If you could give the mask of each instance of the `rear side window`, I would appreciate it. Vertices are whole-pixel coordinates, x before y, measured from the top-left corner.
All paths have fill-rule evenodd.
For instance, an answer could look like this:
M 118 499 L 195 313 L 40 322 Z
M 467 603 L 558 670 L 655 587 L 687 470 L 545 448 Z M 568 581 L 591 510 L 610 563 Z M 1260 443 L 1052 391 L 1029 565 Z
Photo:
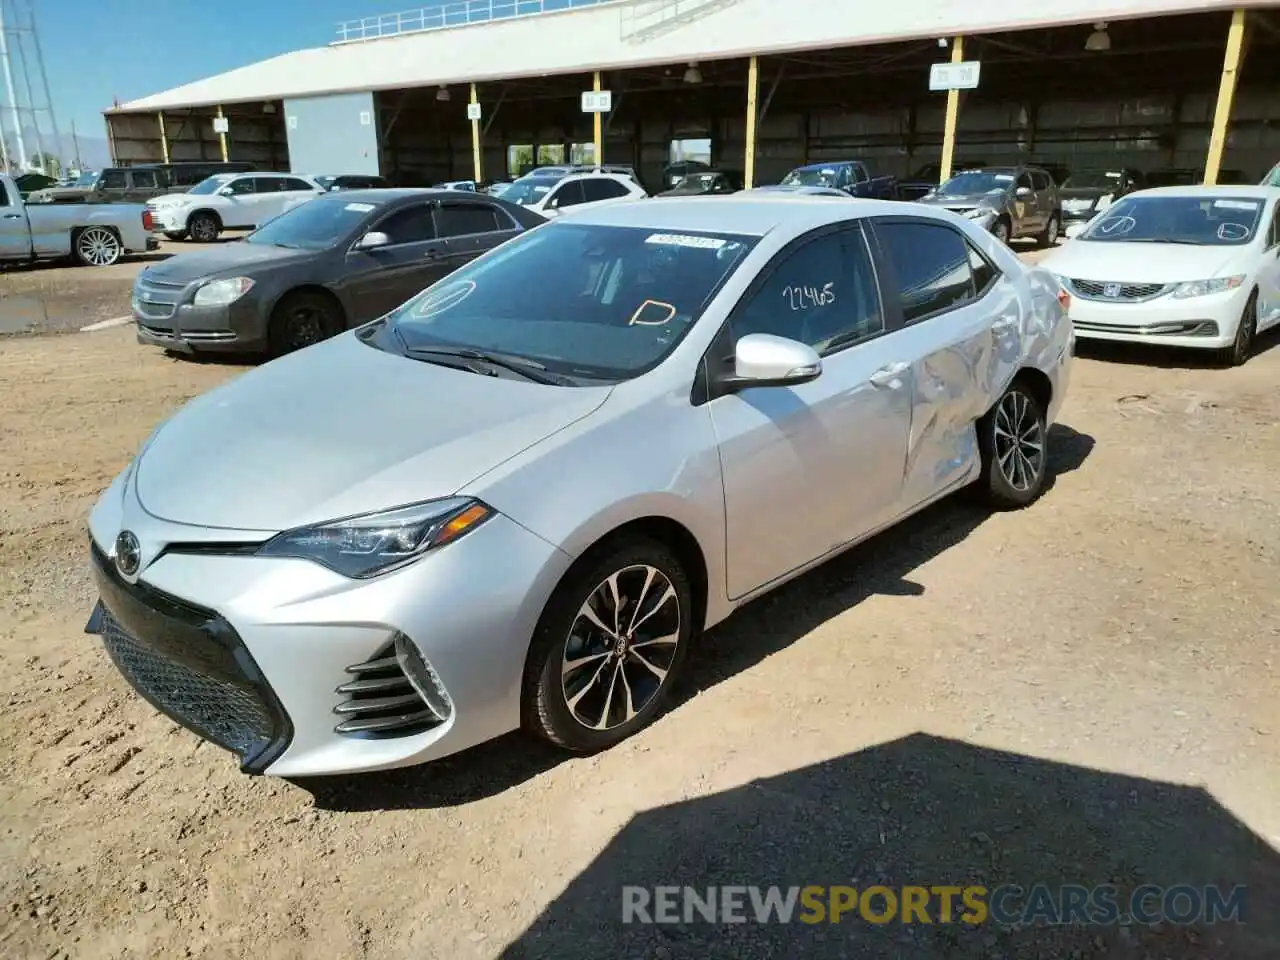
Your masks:
M 0 183 L 0 207 L 5 207 L 9 206 L 9 201 L 5 187 L 3 183 Z
M 282 178 L 283 185 L 282 189 L 286 191 L 311 191 L 315 189 L 306 182 L 296 178 Z
M 463 236 L 494 232 L 500 228 L 495 212 L 489 206 L 479 203 L 446 203 L 441 204 L 436 212 L 437 234 L 442 238 Z
M 884 256 L 888 259 L 895 278 L 903 312 L 904 323 L 911 323 L 975 300 L 975 282 L 979 291 L 984 292 L 996 278 L 995 268 L 970 245 L 961 234 L 946 225 L 907 221 L 876 222 L 875 228 Z
M 157 188 L 157 176 L 155 171 L 136 171 L 132 173 L 133 187 L 143 189 L 153 189 Z

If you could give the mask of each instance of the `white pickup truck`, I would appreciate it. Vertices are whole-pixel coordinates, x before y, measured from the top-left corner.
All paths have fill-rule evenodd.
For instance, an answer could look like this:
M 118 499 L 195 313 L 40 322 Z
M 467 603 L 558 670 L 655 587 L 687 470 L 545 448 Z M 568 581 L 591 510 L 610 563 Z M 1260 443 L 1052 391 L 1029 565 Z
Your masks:
M 89 266 L 108 266 L 118 261 L 122 255 L 156 249 L 159 243 L 151 234 L 154 225 L 150 211 L 141 204 L 26 204 L 13 179 L 7 175 L 0 174 L 0 261 L 30 261 L 71 257 L 75 262 Z

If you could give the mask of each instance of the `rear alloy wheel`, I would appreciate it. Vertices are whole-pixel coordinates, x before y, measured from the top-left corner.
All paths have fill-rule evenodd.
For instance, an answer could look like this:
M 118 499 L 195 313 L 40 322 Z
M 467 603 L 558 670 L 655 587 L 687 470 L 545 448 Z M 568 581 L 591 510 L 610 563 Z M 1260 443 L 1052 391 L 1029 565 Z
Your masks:
M 533 641 L 526 667 L 524 703 L 525 726 L 556 745 L 577 753 L 589 753 L 611 746 L 645 727 L 660 711 L 683 664 L 693 627 L 690 582 L 676 557 L 663 545 L 643 539 L 619 544 L 583 573 L 566 581 L 549 603 Z
M 1033 502 L 1042 492 L 1047 474 L 1047 435 L 1046 414 L 1038 400 L 1024 381 L 1015 380 L 997 403 L 978 423 L 978 437 L 982 466 L 979 491 L 988 504 L 999 509 L 1020 508 Z
M 1246 363 L 1253 353 L 1256 335 L 1257 315 L 1257 290 L 1251 293 L 1237 327 L 1235 338 L 1232 345 L 1220 351 L 1218 356 L 1221 363 L 1230 366 L 1240 366 Z
M 92 226 L 82 229 L 76 236 L 73 251 L 75 259 L 83 266 L 110 266 L 119 260 L 124 250 L 119 237 L 111 228 L 100 226 Z
M 192 240 L 204 243 L 216 241 L 221 231 L 221 224 L 215 215 L 208 213 L 198 213 L 191 217 L 188 223 L 188 232 Z
M 991 228 L 992 233 L 999 242 L 1007 244 L 1010 238 L 1010 228 L 1008 222 L 1005 218 L 1001 217 Z
M 280 301 L 273 313 L 270 328 L 270 341 L 272 353 L 277 356 L 296 351 L 325 340 L 339 332 L 342 325 L 337 306 L 328 296 L 304 291 L 287 295 Z
M 1044 230 L 1038 238 L 1038 245 L 1041 247 L 1051 247 L 1055 246 L 1058 240 L 1060 231 L 1060 224 L 1058 216 L 1056 214 L 1051 217 Z

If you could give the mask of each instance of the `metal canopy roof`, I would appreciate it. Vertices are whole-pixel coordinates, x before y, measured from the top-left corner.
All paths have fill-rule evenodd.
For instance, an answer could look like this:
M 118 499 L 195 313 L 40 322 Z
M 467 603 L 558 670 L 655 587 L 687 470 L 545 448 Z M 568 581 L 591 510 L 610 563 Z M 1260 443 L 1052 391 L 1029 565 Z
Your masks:
M 1225 12 L 1240 6 L 1271 7 L 1262 0 L 1059 0 L 1050 6 L 1009 0 L 907 0 L 875 5 L 850 0 L 622 0 L 595 6 L 344 43 L 293 52 L 124 104 L 106 113 L 126 113 L 311 96 L 334 93 L 405 88 L 641 67 L 914 39 L 988 33 L 1182 13 Z M 646 29 L 636 30 L 640 10 L 646 19 Z

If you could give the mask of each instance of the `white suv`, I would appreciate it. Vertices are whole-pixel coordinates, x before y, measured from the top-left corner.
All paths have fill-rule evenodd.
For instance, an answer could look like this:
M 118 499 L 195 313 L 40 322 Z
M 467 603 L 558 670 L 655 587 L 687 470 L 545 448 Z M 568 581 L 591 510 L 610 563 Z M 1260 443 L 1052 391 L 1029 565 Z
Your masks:
M 563 176 L 540 174 L 536 171 L 514 182 L 503 194 L 502 199 L 521 204 L 547 217 L 555 217 L 568 210 L 586 209 L 646 198 L 649 194 L 631 177 L 620 173 L 594 172 L 571 173 Z
M 165 195 L 148 201 L 156 230 L 175 240 L 187 237 L 199 242 L 212 242 L 225 229 L 253 229 L 281 214 L 296 200 L 307 199 L 325 192 L 324 187 L 310 176 L 272 173 L 245 173 L 241 174 L 219 174 L 202 181 L 186 193 Z

